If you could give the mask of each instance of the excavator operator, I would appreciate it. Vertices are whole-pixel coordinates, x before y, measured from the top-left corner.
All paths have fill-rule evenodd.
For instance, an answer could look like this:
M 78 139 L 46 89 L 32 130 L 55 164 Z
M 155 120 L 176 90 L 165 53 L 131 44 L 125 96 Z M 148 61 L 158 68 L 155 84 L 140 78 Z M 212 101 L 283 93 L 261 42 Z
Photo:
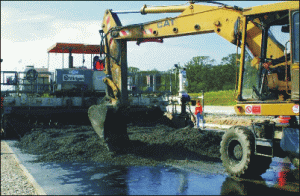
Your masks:
M 280 67 L 270 68 L 270 66 L 275 65 L 282 63 L 286 61 L 290 61 L 290 52 L 285 58 L 285 55 L 276 59 L 270 61 L 263 64 L 263 68 L 264 67 L 266 71 L 271 71 L 273 73 L 277 73 L 278 75 L 278 79 L 281 80 L 285 80 L 285 69 Z M 288 67 L 287 71 L 287 75 L 290 76 L 290 70 Z
M 104 63 L 105 62 L 101 60 L 100 61 L 99 56 L 95 56 L 93 60 L 94 64 L 93 62 L 93 70 L 98 71 L 103 71 L 105 67 Z

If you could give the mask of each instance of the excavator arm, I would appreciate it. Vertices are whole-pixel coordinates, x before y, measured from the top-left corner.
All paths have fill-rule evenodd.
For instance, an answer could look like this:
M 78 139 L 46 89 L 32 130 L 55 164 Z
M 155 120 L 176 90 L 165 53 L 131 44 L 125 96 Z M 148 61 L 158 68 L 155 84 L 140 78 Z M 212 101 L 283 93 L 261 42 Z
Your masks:
M 241 11 L 222 7 L 221 8 L 214 6 L 204 6 L 193 4 L 189 5 L 191 6 L 186 6 L 179 16 L 171 18 L 166 18 L 146 23 L 134 25 L 130 25 L 122 27 L 116 27 L 111 30 L 116 31 L 114 34 L 116 39 L 131 41 L 137 41 L 141 39 L 175 37 L 188 35 L 199 34 L 211 33 L 215 32 L 229 41 L 233 42 L 235 38 L 234 30 L 235 30 L 234 26 L 237 21 L 238 17 L 241 16 Z M 161 9 L 161 12 L 167 12 L 170 10 L 166 6 L 165 11 Z M 144 12 L 148 13 L 147 8 L 143 8 Z M 226 18 L 223 17 L 225 14 Z
M 151 7 L 143 6 L 140 13 L 144 14 L 153 13 L 169 13 L 180 12 L 179 16 L 171 18 L 167 18 L 140 24 L 122 26 L 116 13 L 111 10 L 106 10 L 102 25 L 105 36 L 106 72 L 109 77 L 106 79 L 108 86 L 108 93 L 113 104 L 117 105 L 117 103 L 123 104 L 127 103 L 126 81 L 127 77 L 127 64 L 127 54 L 126 41 L 137 41 L 137 44 L 147 41 L 155 41 L 162 42 L 163 38 L 183 36 L 187 35 L 211 33 L 215 32 L 230 42 L 236 44 L 241 24 L 239 19 L 242 15 L 242 10 L 231 7 L 226 7 L 198 5 L 191 3 L 190 5 L 178 6 L 167 6 Z

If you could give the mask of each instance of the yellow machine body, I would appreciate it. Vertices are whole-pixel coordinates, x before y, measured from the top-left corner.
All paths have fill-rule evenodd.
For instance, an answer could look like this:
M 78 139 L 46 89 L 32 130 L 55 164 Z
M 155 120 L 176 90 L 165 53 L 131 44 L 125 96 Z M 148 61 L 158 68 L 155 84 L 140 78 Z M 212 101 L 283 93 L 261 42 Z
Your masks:
M 241 97 L 243 91 L 242 86 L 243 74 L 245 63 L 245 46 L 249 49 L 253 56 L 252 66 L 260 69 L 262 65 L 261 59 L 262 43 L 262 30 L 259 26 L 264 22 L 264 18 L 275 17 L 277 12 L 279 13 L 284 11 L 299 10 L 299 6 L 298 2 L 289 1 L 247 8 L 242 10 L 227 6 L 214 6 L 200 5 L 193 3 L 183 6 L 165 6 L 151 7 L 143 6 L 141 10 L 141 14 L 166 13 L 180 12 L 177 17 L 167 18 L 149 22 L 143 24 L 122 26 L 116 14 L 110 10 L 106 10 L 102 26 L 106 36 L 106 42 L 105 53 L 110 54 L 106 56 L 107 74 L 112 76 L 111 80 L 108 84 L 113 90 L 112 102 L 117 103 L 127 103 L 124 87 L 127 84 L 124 82 L 126 75 L 121 68 L 127 66 L 127 54 L 126 41 L 136 41 L 139 43 L 145 41 L 158 41 L 164 38 L 207 33 L 215 33 L 232 43 L 241 47 L 240 67 L 238 89 L 238 97 Z M 290 64 L 292 77 L 292 81 L 276 81 L 283 90 L 298 96 L 275 100 L 259 100 L 260 113 L 255 113 L 255 115 L 298 115 L 298 113 L 294 113 L 292 109 L 299 106 L 299 90 L 299 66 L 299 62 L 292 62 L 291 61 L 285 62 Z M 284 49 L 277 44 L 273 39 L 268 38 L 268 49 L 266 53 L 266 57 L 275 59 L 284 55 Z M 238 115 L 247 115 L 245 108 L 258 100 L 244 99 L 238 99 L 238 103 L 235 107 Z M 120 93 L 116 96 L 116 87 Z M 270 12 L 275 14 L 269 16 Z M 247 19 L 252 16 L 252 20 Z

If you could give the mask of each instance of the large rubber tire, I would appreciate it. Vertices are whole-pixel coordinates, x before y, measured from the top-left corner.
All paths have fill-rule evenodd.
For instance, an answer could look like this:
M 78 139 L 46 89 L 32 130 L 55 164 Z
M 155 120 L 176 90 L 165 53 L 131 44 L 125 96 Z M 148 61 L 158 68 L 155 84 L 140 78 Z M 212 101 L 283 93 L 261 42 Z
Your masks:
M 255 177 L 260 175 L 264 173 L 268 169 L 270 164 L 272 160 L 271 157 L 260 156 L 254 155 L 254 138 L 253 134 L 250 130 L 245 127 L 239 126 L 234 126 L 225 133 L 222 138 L 220 151 L 221 155 L 221 159 L 225 168 L 229 175 L 239 177 Z

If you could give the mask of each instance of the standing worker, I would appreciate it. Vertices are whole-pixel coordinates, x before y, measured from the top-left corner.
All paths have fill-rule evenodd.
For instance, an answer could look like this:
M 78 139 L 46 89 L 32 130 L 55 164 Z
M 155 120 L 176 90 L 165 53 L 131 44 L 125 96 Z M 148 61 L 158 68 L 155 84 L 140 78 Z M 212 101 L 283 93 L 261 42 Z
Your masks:
M 201 119 L 202 129 L 204 129 L 204 124 L 203 115 L 203 111 L 202 107 L 200 103 L 200 100 L 197 100 L 196 104 L 195 113 L 196 117 L 197 115 L 197 128 L 200 128 L 199 125 Z

